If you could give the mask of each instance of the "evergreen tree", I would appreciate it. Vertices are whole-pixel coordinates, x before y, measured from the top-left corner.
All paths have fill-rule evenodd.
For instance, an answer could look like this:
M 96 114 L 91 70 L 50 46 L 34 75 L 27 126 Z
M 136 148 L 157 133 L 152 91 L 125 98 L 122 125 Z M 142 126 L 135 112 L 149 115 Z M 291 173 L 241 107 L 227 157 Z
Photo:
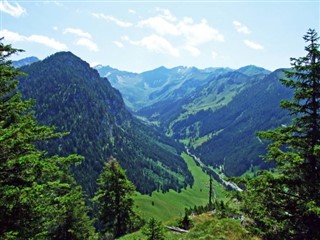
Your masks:
M 135 190 L 134 186 L 127 178 L 124 171 L 115 159 L 112 156 L 106 164 L 105 162 L 105 167 L 98 180 L 98 189 L 94 199 L 99 210 L 98 216 L 102 234 L 105 235 L 111 233 L 115 239 L 116 238 L 130 232 L 133 226 L 135 215 L 133 211 L 133 205 L 134 203 L 132 197 Z
M 147 240 L 164 240 L 165 238 L 163 227 L 161 222 L 156 220 L 155 218 L 151 218 L 146 224 L 142 231 L 143 233 L 147 238 Z
M 189 216 L 189 212 L 186 208 L 185 210 L 185 214 L 184 217 L 180 220 L 179 225 L 179 227 L 184 228 L 182 229 L 188 230 L 193 227 L 193 223 Z
M 244 193 L 244 210 L 255 220 L 255 227 L 265 239 L 319 239 L 320 231 L 320 127 L 320 55 L 318 42 L 319 38 L 315 30 L 309 30 L 303 39 L 308 43 L 305 49 L 308 55 L 298 58 L 291 58 L 293 69 L 286 71 L 287 79 L 281 80 L 284 85 L 294 90 L 294 97 L 292 101 L 281 101 L 282 108 L 287 109 L 293 118 L 291 126 L 282 126 L 277 129 L 259 133 L 260 137 L 270 141 L 268 153 L 265 158 L 275 164 L 274 171 L 263 171 L 255 178 L 248 181 Z
M 0 159 L 0 239 L 50 239 L 49 232 L 59 221 L 59 209 L 67 207 L 67 202 L 63 200 L 71 195 L 78 201 L 82 199 L 82 192 L 76 189 L 70 188 L 64 192 L 60 192 L 65 183 L 62 177 L 68 174 L 67 170 L 71 164 L 81 159 L 77 156 L 73 155 L 63 158 L 56 156 L 50 158 L 46 157 L 46 153 L 35 148 L 36 143 L 56 137 L 62 136 L 64 134 L 55 133 L 53 128 L 38 125 L 31 110 L 33 102 L 29 100 L 23 101 L 20 94 L 17 89 L 18 82 L 16 78 L 23 73 L 11 66 L 11 61 L 7 59 L 12 55 L 21 51 L 13 48 L 9 45 L 3 44 L 1 38 L 0 45 Z M 72 221 L 80 223 L 83 219 L 72 219 Z M 86 225 L 87 230 L 93 231 L 92 226 Z M 72 203 L 72 207 L 76 209 L 79 205 Z M 83 238 L 63 238 L 66 239 L 85 239 Z M 72 191 L 77 191 L 77 195 L 75 195 Z M 79 230 L 78 234 L 83 234 Z
M 49 233 L 47 237 L 53 240 L 66 240 L 64 239 L 73 240 L 85 240 L 96 239 L 95 229 L 92 222 L 88 216 L 89 208 L 85 204 L 85 200 L 82 192 L 82 188 L 76 184 L 74 180 L 69 173 L 67 175 L 65 170 L 61 176 L 59 185 L 57 185 L 56 193 L 57 197 L 55 197 L 51 203 L 53 210 L 51 213 L 57 216 L 57 220 L 52 223 L 49 228 Z

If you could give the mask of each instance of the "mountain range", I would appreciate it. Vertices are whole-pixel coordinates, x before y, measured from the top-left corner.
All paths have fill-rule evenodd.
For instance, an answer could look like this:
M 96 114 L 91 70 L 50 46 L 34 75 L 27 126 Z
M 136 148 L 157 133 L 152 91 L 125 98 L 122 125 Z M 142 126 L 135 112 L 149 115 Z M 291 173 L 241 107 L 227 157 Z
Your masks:
M 192 184 L 193 178 L 180 155 L 186 146 L 192 154 L 199 157 L 206 165 L 222 170 L 227 176 L 238 176 L 253 168 L 264 168 L 269 167 L 260 159 L 266 150 L 266 144 L 256 136 L 256 132 L 276 127 L 291 122 L 286 112 L 279 107 L 279 101 L 292 98 L 292 91 L 281 85 L 279 79 L 284 77 L 283 69 L 279 69 L 274 72 L 252 65 L 237 69 L 223 68 L 213 68 L 201 69 L 181 66 L 170 69 L 163 67 L 140 73 L 123 71 L 107 66 L 96 66 L 94 70 L 85 62 L 70 52 L 60 52 L 41 61 L 35 58 L 14 62 L 27 76 L 21 78 L 19 88 L 25 98 L 34 98 L 36 102 L 34 110 L 39 123 L 56 126 L 57 130 L 69 132 L 64 138 L 48 142 L 40 147 L 51 155 L 55 154 L 66 155 L 72 153 L 77 153 L 86 157 L 82 164 L 72 168 L 77 180 L 84 188 L 88 194 L 92 195 L 95 189 L 95 181 L 102 168 L 103 164 L 111 156 L 116 157 L 139 192 L 150 193 L 155 190 L 167 191 L 171 189 L 178 190 Z
M 279 106 L 281 99 L 288 99 L 292 97 L 292 92 L 280 84 L 279 79 L 284 77 L 283 69 L 279 69 L 273 72 L 253 65 L 249 65 L 238 69 L 222 68 L 216 68 L 198 69 L 194 67 L 178 67 L 170 69 L 163 67 L 138 74 L 120 71 L 109 66 L 101 66 L 95 67 L 101 76 L 107 76 L 113 86 L 120 91 L 127 105 L 134 114 L 145 121 L 156 126 L 168 136 L 187 145 L 189 149 L 207 164 L 224 170 L 226 175 L 233 176 L 242 174 L 252 167 L 263 168 L 267 167 L 260 157 L 266 150 L 266 145 L 256 137 L 256 132 L 265 130 L 291 122 L 284 111 Z

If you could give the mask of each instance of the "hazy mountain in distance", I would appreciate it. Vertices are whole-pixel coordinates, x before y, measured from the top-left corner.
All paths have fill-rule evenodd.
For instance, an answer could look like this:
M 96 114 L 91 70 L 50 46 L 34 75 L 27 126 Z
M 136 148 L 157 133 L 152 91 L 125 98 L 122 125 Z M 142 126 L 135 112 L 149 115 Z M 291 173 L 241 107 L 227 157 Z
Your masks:
M 13 61 L 12 60 L 12 64 L 15 68 L 19 68 L 26 65 L 29 65 L 36 62 L 40 61 L 41 60 L 36 57 L 32 56 L 30 57 L 24 58 L 19 60 Z

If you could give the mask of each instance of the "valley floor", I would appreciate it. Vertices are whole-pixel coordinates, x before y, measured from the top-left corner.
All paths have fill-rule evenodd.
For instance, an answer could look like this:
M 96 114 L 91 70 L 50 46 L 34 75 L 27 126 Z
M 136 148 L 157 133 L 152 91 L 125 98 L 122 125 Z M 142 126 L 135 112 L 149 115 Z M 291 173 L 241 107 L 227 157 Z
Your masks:
M 172 219 L 176 217 L 182 217 L 184 214 L 186 208 L 193 208 L 194 206 L 207 205 L 209 197 L 209 181 L 210 179 L 208 175 L 202 171 L 201 167 L 197 166 L 194 159 L 189 155 L 183 152 L 182 156 L 194 178 L 194 183 L 192 187 L 188 186 L 186 189 L 182 189 L 180 193 L 173 190 L 165 193 L 159 192 L 153 192 L 151 196 L 147 195 L 142 195 L 138 193 L 134 200 L 137 206 L 137 210 L 141 213 L 144 218 L 148 219 L 154 217 L 164 222 Z M 226 197 L 227 191 L 222 185 L 215 181 L 213 183 L 213 188 L 218 199 L 223 201 Z

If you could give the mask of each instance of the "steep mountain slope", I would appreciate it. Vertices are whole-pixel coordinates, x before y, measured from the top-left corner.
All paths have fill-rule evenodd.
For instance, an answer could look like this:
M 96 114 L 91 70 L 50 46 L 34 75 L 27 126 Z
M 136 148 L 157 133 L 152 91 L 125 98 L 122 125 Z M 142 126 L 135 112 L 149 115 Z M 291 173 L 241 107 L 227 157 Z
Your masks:
M 83 163 L 73 169 L 77 180 L 83 185 L 88 194 L 92 195 L 95 188 L 96 179 L 102 168 L 103 163 L 111 155 L 115 156 L 126 170 L 129 179 L 133 181 L 141 193 L 148 193 L 159 188 L 165 191 L 170 188 L 178 189 L 192 183 L 192 177 L 179 153 L 181 146 L 153 129 L 144 125 L 136 119 L 127 111 L 119 91 L 111 87 L 107 79 L 102 79 L 96 70 L 90 68 L 88 64 L 69 52 L 62 52 L 51 56 L 42 61 L 20 68 L 29 75 L 20 80 L 20 89 L 25 98 L 34 98 L 36 102 L 35 109 L 37 120 L 42 124 L 57 126 L 58 130 L 71 132 L 70 134 L 58 140 L 48 142 L 45 146 L 40 146 L 52 154 L 64 154 L 77 153 L 86 157 Z
M 256 136 L 256 132 L 274 128 L 283 124 L 287 124 L 290 120 L 285 111 L 279 108 L 279 102 L 283 99 L 288 99 L 292 97 L 292 92 L 280 84 L 279 78 L 283 77 L 283 70 L 278 70 L 266 76 L 264 79 L 257 81 L 256 82 L 236 95 L 229 104 L 215 111 L 209 109 L 201 111 L 186 120 L 189 122 L 181 122 L 172 130 L 177 134 L 176 138 L 184 138 L 185 134 L 180 135 L 187 132 L 196 131 L 197 135 L 190 141 L 190 146 L 193 146 L 195 154 L 201 157 L 202 161 L 210 165 L 216 166 L 223 165 L 226 175 L 240 175 L 252 166 L 263 166 L 263 162 L 259 156 L 265 153 L 266 146 Z M 188 127 L 188 131 L 184 130 Z

